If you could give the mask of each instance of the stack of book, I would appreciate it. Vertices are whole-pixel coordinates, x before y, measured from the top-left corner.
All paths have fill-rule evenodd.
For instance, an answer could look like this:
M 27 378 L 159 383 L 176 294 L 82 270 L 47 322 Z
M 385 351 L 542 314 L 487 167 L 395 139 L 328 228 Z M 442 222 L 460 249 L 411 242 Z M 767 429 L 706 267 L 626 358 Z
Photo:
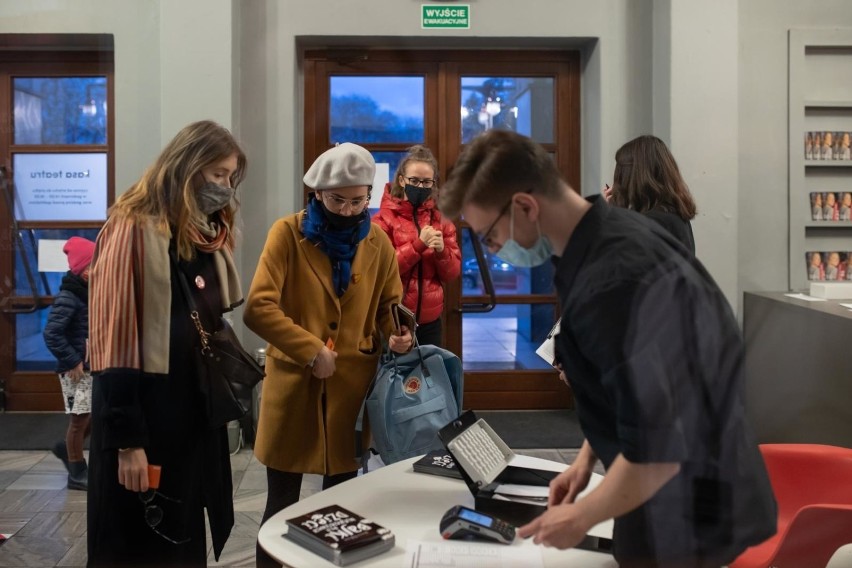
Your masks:
M 322 557 L 338 566 L 344 566 L 380 554 L 394 547 L 395 539 L 391 531 L 344 508 L 336 505 L 331 505 L 291 519 L 287 520 L 288 530 L 283 536 Z
M 430 452 L 412 464 L 412 468 L 416 472 L 462 479 L 462 476 L 455 462 L 450 454 L 445 450 L 436 450 Z

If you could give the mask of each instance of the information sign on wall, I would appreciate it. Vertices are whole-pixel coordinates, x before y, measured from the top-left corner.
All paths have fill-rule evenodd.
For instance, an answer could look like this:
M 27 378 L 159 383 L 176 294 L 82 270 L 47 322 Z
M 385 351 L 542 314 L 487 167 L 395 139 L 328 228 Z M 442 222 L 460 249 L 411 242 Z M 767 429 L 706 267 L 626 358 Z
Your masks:
M 470 29 L 470 6 L 457 4 L 443 5 L 425 4 L 421 6 L 422 10 L 421 27 L 425 29 L 451 28 L 452 29 Z
M 107 157 L 106 153 L 44 154 L 14 154 L 14 183 L 16 216 L 19 221 L 101 221 L 106 219 L 107 203 Z

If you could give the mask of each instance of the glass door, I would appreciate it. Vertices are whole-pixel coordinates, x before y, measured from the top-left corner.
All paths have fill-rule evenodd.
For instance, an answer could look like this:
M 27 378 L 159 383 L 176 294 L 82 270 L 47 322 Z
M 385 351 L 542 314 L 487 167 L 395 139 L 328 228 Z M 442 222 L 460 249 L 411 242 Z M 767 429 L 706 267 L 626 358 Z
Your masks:
M 521 52 L 489 51 L 349 51 L 326 50 L 305 53 L 305 169 L 332 143 L 347 141 L 362 144 L 372 152 L 380 170 L 390 177 L 408 147 L 417 143 L 427 144 L 436 156 L 444 179 L 464 146 L 477 135 L 491 128 L 511 129 L 531 137 L 548 149 L 573 187 L 579 187 L 579 58 L 576 52 L 537 51 Z M 457 225 L 462 257 L 461 277 L 445 286 L 445 347 L 461 356 L 465 374 L 465 407 L 477 409 L 538 409 L 570 406 L 571 398 L 549 364 L 534 354 L 558 317 L 558 301 L 552 286 L 553 267 L 549 264 L 533 269 L 515 267 L 481 249 L 463 220 Z M 382 189 L 375 187 L 371 207 L 378 208 Z
M 21 50 L 0 53 L 0 110 L 4 124 L 14 125 L 0 135 L 0 223 L 5 228 L 0 259 L 0 336 L 4 337 L 0 358 L 0 378 L 3 382 L 4 400 L 0 401 L 6 410 L 61 410 L 63 405 L 55 372 L 56 361 L 45 345 L 42 335 L 49 311 L 69 265 L 61 247 L 73 235 L 95 240 L 113 197 L 113 122 L 110 114 L 112 107 L 112 50 L 100 51 L 104 46 L 102 37 L 61 38 L 60 45 L 76 49 L 72 51 L 30 51 L 28 44 L 21 45 Z M 51 45 L 52 36 L 41 36 L 37 43 Z

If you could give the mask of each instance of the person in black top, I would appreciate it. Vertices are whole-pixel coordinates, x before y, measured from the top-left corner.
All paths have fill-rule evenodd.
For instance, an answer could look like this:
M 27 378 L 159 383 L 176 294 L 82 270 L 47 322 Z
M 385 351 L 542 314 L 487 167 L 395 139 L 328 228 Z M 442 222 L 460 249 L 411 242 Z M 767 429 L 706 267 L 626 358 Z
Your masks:
M 460 156 L 440 196 L 439 206 L 450 219 L 462 214 L 490 251 L 520 266 L 540 265 L 555 254 L 555 283 L 563 309 L 561 331 L 556 340 L 557 355 L 571 384 L 585 441 L 573 465 L 551 483 L 548 511 L 518 531 L 546 547 L 573 548 L 595 524 L 614 517 L 614 554 L 621 566 L 706 567 L 727 564 L 748 547 L 762 542 L 776 532 L 777 508 L 763 461 L 745 416 L 743 396 L 743 344 L 735 318 L 723 294 L 700 262 L 665 229 L 630 210 L 611 206 L 602 199 L 589 203 L 567 185 L 544 148 L 514 132 L 491 130 L 473 141 Z M 580 501 L 574 499 L 587 485 L 598 458 L 607 469 L 603 482 Z
M 613 205 L 634 210 L 647 216 L 661 225 L 695 255 L 695 244 L 690 221 L 696 216 L 696 206 L 674 158 L 663 141 L 653 135 L 642 135 L 624 144 L 615 154 L 616 163 L 612 187 L 603 189 L 604 197 Z

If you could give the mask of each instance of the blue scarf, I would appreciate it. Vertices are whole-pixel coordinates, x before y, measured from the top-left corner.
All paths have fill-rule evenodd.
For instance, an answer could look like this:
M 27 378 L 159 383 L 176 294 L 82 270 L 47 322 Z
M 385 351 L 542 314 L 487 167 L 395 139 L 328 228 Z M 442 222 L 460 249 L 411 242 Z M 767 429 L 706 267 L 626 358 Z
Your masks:
M 349 229 L 335 230 L 329 226 L 322 204 L 316 198 L 310 197 L 302 225 L 302 231 L 306 238 L 320 247 L 330 258 L 332 267 L 332 279 L 338 298 L 344 294 L 349 284 L 351 276 L 351 264 L 357 250 L 358 244 L 369 234 L 371 226 L 369 211 L 365 209 L 360 215 L 361 219 L 357 226 Z

